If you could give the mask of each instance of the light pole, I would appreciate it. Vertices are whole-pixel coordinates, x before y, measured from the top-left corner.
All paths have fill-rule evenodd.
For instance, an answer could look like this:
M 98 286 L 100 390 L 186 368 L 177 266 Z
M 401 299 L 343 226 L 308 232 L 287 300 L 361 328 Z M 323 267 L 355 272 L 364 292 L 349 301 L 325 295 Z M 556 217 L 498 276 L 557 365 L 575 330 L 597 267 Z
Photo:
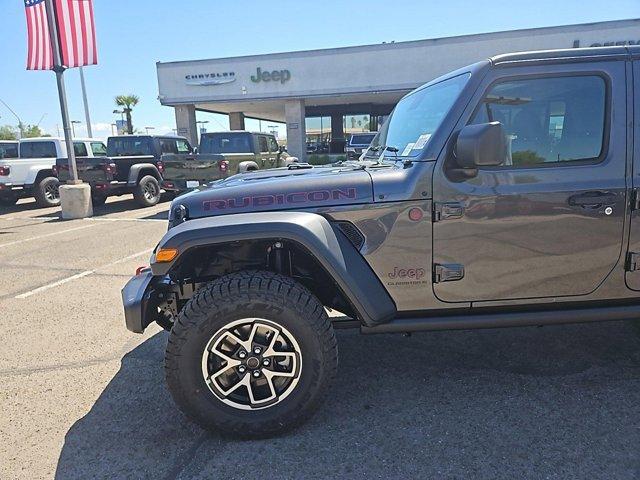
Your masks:
M 196 125 L 200 124 L 202 125 L 207 124 L 210 122 L 207 120 L 205 121 L 196 121 Z M 198 140 L 198 135 L 201 134 L 201 128 L 198 128 L 197 136 L 196 140 Z
M 1 103 L 15 116 L 19 123 L 18 124 L 19 133 L 21 138 L 23 135 L 24 129 L 24 125 L 22 121 L 15 111 L 5 102 L 1 99 L 0 98 L 0 103 Z
M 76 134 L 75 133 L 75 124 L 81 124 L 82 122 L 74 120 L 73 120 L 70 122 L 72 127 L 72 134 L 75 139 Z
M 152 126 L 147 126 L 143 128 L 147 129 L 146 130 L 146 134 L 149 135 L 149 130 L 153 130 L 156 128 Z

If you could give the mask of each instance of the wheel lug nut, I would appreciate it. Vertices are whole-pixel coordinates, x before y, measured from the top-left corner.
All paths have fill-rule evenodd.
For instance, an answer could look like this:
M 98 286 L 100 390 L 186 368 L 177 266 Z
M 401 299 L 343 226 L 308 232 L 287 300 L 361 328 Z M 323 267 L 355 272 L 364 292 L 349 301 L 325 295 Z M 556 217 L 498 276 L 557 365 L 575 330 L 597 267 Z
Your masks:
M 246 358 L 247 354 L 245 351 L 240 351 L 238 354 L 239 358 L 243 359 Z
M 254 353 L 258 355 L 260 354 L 262 350 L 261 349 L 260 347 L 255 347 L 254 349 Z
M 244 373 L 246 371 L 246 367 L 244 365 L 240 365 L 238 368 L 238 370 L 240 373 Z
M 268 366 L 270 364 L 270 360 L 265 358 L 263 361 L 263 365 L 266 366 Z
M 258 377 L 260 376 L 260 372 L 259 370 L 255 370 L 254 372 L 253 370 L 253 375 L 254 377 Z

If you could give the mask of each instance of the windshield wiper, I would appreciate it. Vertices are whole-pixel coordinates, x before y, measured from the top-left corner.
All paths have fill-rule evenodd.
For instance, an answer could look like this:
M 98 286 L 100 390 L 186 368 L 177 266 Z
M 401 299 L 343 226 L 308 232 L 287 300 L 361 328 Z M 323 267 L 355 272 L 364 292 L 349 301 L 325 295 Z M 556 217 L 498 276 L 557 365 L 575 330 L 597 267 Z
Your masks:
M 386 149 L 385 150 L 389 151 L 395 154 L 394 155 L 395 157 L 399 156 L 397 154 L 399 150 L 398 148 L 392 146 L 388 146 L 384 148 Z

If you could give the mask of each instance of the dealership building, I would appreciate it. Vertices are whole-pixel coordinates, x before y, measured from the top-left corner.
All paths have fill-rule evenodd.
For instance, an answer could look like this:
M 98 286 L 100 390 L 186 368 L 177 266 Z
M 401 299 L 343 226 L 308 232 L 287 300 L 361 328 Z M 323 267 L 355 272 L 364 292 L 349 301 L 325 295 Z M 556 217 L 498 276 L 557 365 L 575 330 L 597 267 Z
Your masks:
M 321 146 L 313 151 L 342 152 L 346 135 L 360 131 L 375 131 L 400 98 L 413 89 L 448 71 L 502 53 L 531 50 L 634 44 L 640 44 L 640 19 L 518 30 L 372 45 L 191 61 L 161 62 L 157 65 L 160 104 L 174 107 L 178 134 L 188 137 L 195 144 L 197 140 L 196 111 L 229 114 L 230 129 L 245 129 L 245 117 L 286 124 L 288 152 L 304 159 L 311 141 Z

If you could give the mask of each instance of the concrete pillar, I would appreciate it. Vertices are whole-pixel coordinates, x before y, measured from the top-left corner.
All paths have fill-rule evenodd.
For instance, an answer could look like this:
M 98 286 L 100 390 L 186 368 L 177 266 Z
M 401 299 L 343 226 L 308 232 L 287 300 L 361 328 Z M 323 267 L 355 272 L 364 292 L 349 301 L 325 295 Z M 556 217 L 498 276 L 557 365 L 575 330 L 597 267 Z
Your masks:
M 194 147 L 198 144 L 197 126 L 196 122 L 195 105 L 190 105 L 179 105 L 175 106 L 175 112 L 177 132 L 178 135 L 186 137 Z
M 245 120 L 244 113 L 240 112 L 230 112 L 229 115 L 229 120 L 230 130 L 245 130 Z
M 343 114 L 331 114 L 331 140 L 330 153 L 344 153 L 345 140 L 343 124 Z
M 305 162 L 307 157 L 306 150 L 306 138 L 305 115 L 305 107 L 304 100 L 287 100 L 285 104 L 285 117 L 287 129 L 287 150 L 290 155 L 298 157 L 301 162 Z
M 93 216 L 93 210 L 91 198 L 91 188 L 89 184 L 85 183 L 75 184 L 60 185 L 59 191 L 61 206 L 61 213 L 62 219 L 79 219 Z

